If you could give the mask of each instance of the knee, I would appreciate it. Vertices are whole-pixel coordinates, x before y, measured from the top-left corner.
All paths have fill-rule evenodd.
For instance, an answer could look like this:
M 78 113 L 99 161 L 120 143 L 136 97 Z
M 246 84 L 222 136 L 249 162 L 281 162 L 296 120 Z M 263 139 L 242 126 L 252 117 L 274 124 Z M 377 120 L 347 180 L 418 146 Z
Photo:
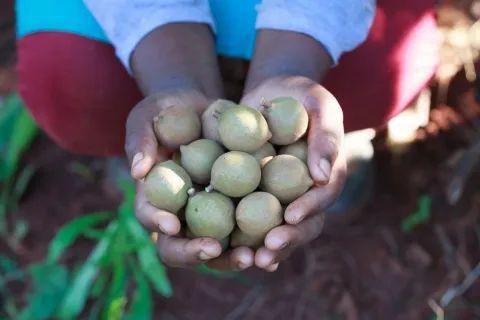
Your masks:
M 26 105 L 41 128 L 60 146 L 74 153 L 99 156 L 122 155 L 125 132 L 125 123 L 128 112 L 141 97 L 133 81 L 116 59 L 110 47 L 92 40 L 72 35 L 50 33 L 29 35 L 20 40 L 18 46 L 18 60 L 19 92 Z

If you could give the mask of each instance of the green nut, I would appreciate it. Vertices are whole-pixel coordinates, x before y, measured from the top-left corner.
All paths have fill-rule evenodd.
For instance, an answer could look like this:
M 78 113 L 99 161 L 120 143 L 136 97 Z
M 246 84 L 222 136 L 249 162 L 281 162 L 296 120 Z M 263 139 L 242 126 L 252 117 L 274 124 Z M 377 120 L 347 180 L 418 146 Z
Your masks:
M 230 197 L 242 197 L 254 191 L 259 185 L 261 177 L 261 169 L 259 164 L 254 157 L 247 153 L 238 151 L 231 151 L 220 156 L 214 163 L 212 168 L 210 185 L 206 190 L 214 189 Z
M 200 184 L 208 184 L 210 180 L 211 171 L 213 164 L 218 157 L 224 153 L 224 149 L 215 141 L 207 139 L 201 139 L 193 142 L 188 145 L 180 146 L 181 157 L 180 160 L 183 167 L 188 173 L 193 181 L 194 182 Z
M 153 206 L 176 214 L 182 207 L 184 207 L 188 199 L 188 191 L 192 186 L 192 182 L 186 171 L 181 167 L 171 160 L 170 160 L 156 164 L 149 172 L 145 179 L 145 194 L 147 199 Z
M 210 237 L 221 240 L 228 236 L 232 231 L 235 225 L 234 212 L 234 205 L 231 199 L 217 192 L 208 192 L 202 191 L 191 197 L 188 201 L 185 214 L 188 227 L 195 236 L 199 237 L 203 236 Z
M 263 113 L 267 121 L 272 134 L 270 141 L 274 144 L 279 145 L 289 145 L 300 139 L 307 131 L 309 119 L 307 112 L 303 105 L 295 99 L 291 97 L 279 97 L 269 101 L 263 101 L 262 105 L 264 108 Z
M 225 110 L 220 114 L 219 123 L 219 134 L 222 142 L 226 148 L 233 151 L 254 152 L 264 145 L 271 137 L 266 120 L 260 112 L 255 109 L 245 106 L 240 105 L 238 106 L 229 108 Z
M 313 184 L 313 181 L 310 176 L 307 166 L 299 159 L 290 155 L 278 155 L 269 161 L 262 169 L 262 174 L 261 189 L 272 194 L 279 199 L 281 203 L 286 204 L 290 203 L 306 192 Z

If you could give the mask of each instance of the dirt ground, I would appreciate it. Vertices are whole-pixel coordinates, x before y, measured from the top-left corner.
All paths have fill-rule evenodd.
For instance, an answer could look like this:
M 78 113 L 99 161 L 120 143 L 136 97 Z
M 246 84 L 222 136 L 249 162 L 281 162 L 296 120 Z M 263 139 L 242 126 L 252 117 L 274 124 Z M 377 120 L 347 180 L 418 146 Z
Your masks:
M 468 179 L 462 199 L 453 207 L 446 202 L 445 189 L 454 174 L 452 163 L 457 155 L 469 145 L 473 132 L 479 132 L 480 105 L 473 100 L 473 87 L 465 81 L 465 76 L 461 71 L 450 85 L 450 91 L 445 103 L 435 101 L 429 125 L 417 131 L 417 139 L 404 154 L 395 155 L 386 147 L 385 134 L 380 132 L 375 140 L 375 180 L 374 197 L 360 215 L 351 224 L 339 227 L 329 227 L 327 232 L 306 247 L 300 249 L 273 274 L 250 270 L 238 279 L 218 279 L 188 270 L 170 269 L 169 276 L 174 288 L 174 298 L 166 299 L 156 297 L 156 314 L 158 319 L 379 319 L 430 319 L 433 313 L 429 303 L 432 299 L 438 302 L 447 289 L 461 282 L 470 271 L 480 260 L 480 171 L 478 167 Z M 37 171 L 15 217 L 27 219 L 30 230 L 17 256 L 22 265 L 37 261 L 46 254 L 48 243 L 60 226 L 72 218 L 86 212 L 115 208 L 120 200 L 118 194 L 111 186 L 107 160 L 75 156 L 58 148 L 46 136 L 41 136 L 34 144 L 24 161 L 35 166 Z M 480 280 L 468 290 L 452 301 L 446 310 L 448 319 L 480 319 Z M 401 231 L 401 221 L 417 209 L 418 199 L 422 194 L 432 198 L 432 217 L 409 233 Z M 75 246 L 65 258 L 66 262 L 76 260 L 88 253 L 92 246 L 86 241 Z M 91 174 L 78 174 L 78 164 L 85 165 Z M 432 83 L 433 97 L 439 88 Z M 26 288 L 19 287 L 16 294 L 22 294 Z M 230 90 L 235 93 L 235 83 Z

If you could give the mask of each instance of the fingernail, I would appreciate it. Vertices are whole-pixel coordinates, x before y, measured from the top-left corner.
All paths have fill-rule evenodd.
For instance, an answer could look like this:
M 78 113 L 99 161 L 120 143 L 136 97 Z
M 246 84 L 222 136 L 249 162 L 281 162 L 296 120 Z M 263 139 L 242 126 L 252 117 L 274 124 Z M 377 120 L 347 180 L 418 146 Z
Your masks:
M 288 243 L 283 240 L 276 237 L 269 239 L 269 241 L 271 245 L 274 249 L 272 250 L 281 250 L 287 247 Z
M 143 160 L 144 156 L 142 152 L 140 152 L 134 155 L 136 156 L 133 157 L 132 164 L 132 168 L 136 167 L 141 160 Z
M 175 231 L 176 226 L 173 222 L 168 219 L 164 219 L 163 221 L 158 223 L 158 226 L 160 230 L 164 233 L 169 235 L 173 235 L 174 234 L 176 230 Z
M 273 257 L 267 256 L 262 256 L 259 260 L 258 266 L 259 264 L 260 268 L 262 266 L 264 266 L 264 268 L 268 267 L 270 265 L 274 262 Z
M 331 166 L 330 161 L 324 158 L 323 158 L 319 160 L 318 164 L 319 172 L 320 176 L 316 178 L 324 182 L 328 182 L 330 178 L 331 172 Z
M 200 253 L 198 255 L 199 259 L 202 260 L 208 260 L 212 258 L 212 257 L 205 252 L 204 251 L 200 251 Z
M 290 224 L 291 224 L 295 225 L 301 222 L 305 217 L 304 215 L 300 214 L 295 214 L 297 215 L 293 215 L 291 219 L 287 219 L 291 221 L 286 221 Z
M 277 263 L 274 264 L 267 267 L 266 270 L 270 272 L 273 272 L 277 270 L 279 265 L 278 261 Z
M 284 242 L 283 244 L 279 246 L 279 250 L 282 250 L 286 248 L 289 244 L 289 242 Z
M 241 261 L 240 260 L 237 264 L 238 269 L 243 270 L 247 268 L 248 266 L 247 264 Z
M 294 218 L 294 219 L 296 223 L 297 224 L 303 221 L 305 217 L 304 215 L 299 215 Z
M 164 234 L 168 234 L 168 232 L 161 223 L 158 223 L 157 226 L 160 231 Z

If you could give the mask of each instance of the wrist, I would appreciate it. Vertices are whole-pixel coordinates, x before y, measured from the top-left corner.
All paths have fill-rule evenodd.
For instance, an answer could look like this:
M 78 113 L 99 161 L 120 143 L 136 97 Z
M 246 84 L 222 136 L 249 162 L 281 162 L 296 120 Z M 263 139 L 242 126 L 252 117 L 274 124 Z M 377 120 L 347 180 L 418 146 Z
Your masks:
M 172 106 L 176 106 L 185 107 L 193 109 L 200 114 L 206 109 L 211 101 L 203 92 L 195 88 L 185 87 L 178 87 L 174 88 L 168 88 L 164 89 L 154 92 L 150 93 L 144 100 L 148 100 L 150 102 L 147 104 L 154 104 L 161 110 L 168 108 Z
M 316 82 L 321 82 L 333 63 L 331 57 L 323 46 L 316 40 L 306 35 L 297 32 L 263 29 L 258 32 L 255 48 L 255 52 L 251 64 L 250 70 L 245 87 L 246 94 L 261 83 L 268 79 L 295 76 L 304 77 Z
M 206 95 L 200 83 L 190 75 L 182 75 L 178 74 L 167 79 L 161 78 L 155 78 L 147 83 L 143 83 L 142 88 L 142 92 L 147 96 L 159 96 L 175 94 L 194 93 L 198 93 L 204 95 Z M 140 84 L 143 81 L 136 81 Z
M 159 92 L 181 90 L 192 90 L 201 92 L 205 95 L 214 98 L 221 96 L 222 90 L 218 65 L 215 52 L 213 36 L 208 25 L 196 23 L 173 23 L 159 27 L 143 38 L 135 48 L 131 58 L 131 65 L 134 77 L 143 93 L 149 95 Z

